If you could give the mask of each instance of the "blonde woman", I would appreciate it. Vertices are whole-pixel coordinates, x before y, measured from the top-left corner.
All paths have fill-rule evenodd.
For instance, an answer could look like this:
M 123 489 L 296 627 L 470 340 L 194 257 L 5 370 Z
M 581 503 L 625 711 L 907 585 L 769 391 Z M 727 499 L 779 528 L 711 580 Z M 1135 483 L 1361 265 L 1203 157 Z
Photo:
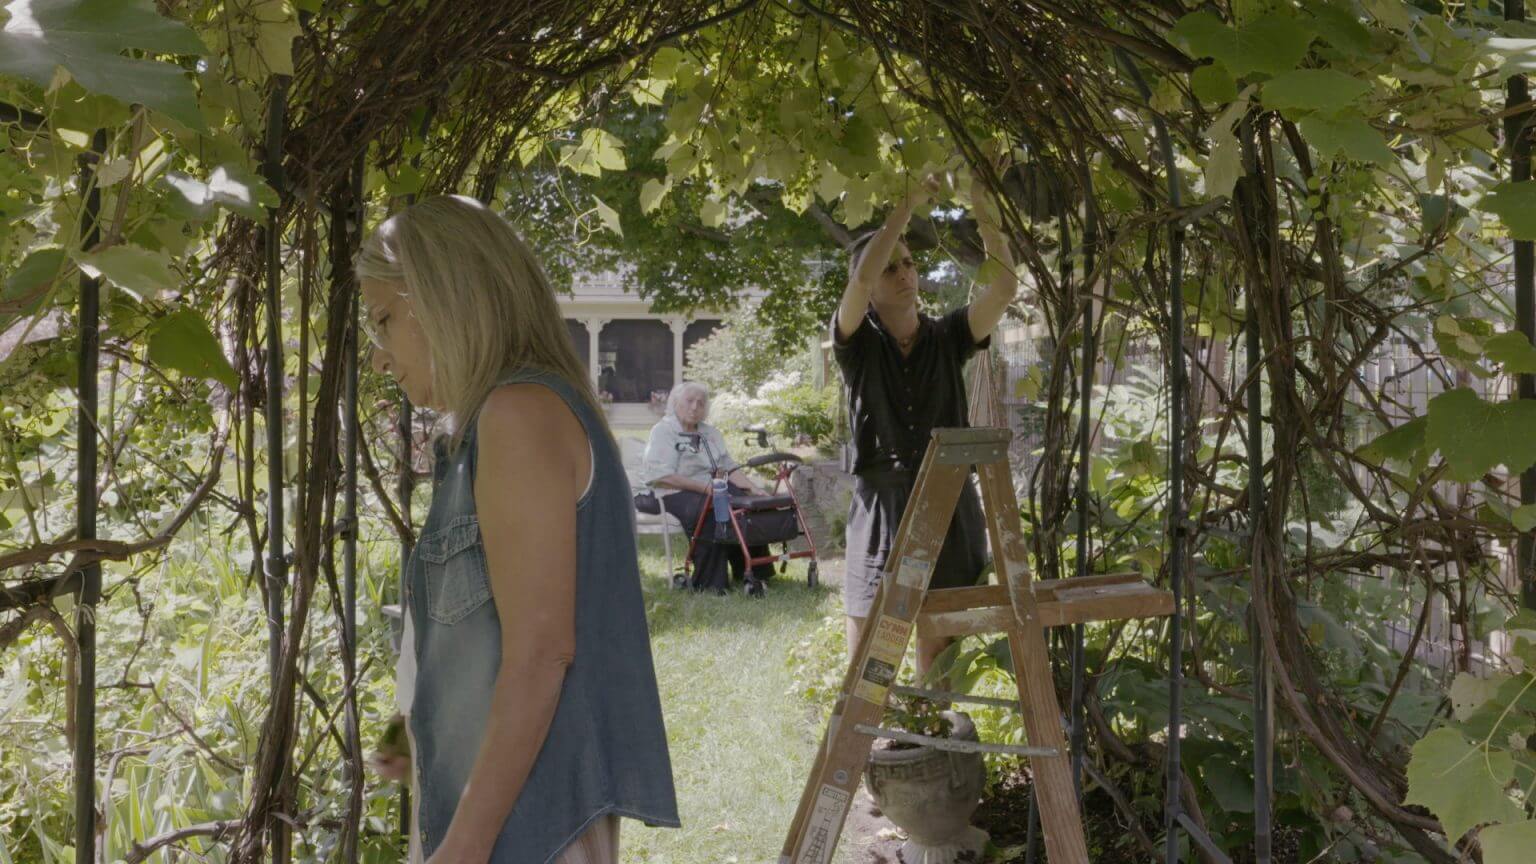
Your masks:
M 413 763 L 412 860 L 440 864 L 617 864 L 619 816 L 672 827 L 679 824 L 631 527 L 631 498 L 620 455 L 572 347 L 548 280 L 531 252 L 506 221 L 473 199 L 446 196 L 427 199 L 390 218 L 365 242 L 357 261 L 375 370 L 391 375 L 414 403 L 433 407 L 450 417 L 452 434 L 438 441 L 431 507 L 404 575 L 405 627 L 401 673 Z

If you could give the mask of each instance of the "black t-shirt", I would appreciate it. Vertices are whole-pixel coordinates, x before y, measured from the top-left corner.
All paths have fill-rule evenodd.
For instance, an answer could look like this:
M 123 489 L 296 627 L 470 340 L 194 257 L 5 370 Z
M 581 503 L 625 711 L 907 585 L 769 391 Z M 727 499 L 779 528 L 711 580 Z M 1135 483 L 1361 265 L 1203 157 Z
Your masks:
M 968 426 L 968 404 L 962 372 L 966 361 L 990 345 L 990 337 L 976 342 L 968 321 L 969 306 L 963 306 L 938 319 L 919 314 L 918 338 L 908 356 L 903 357 L 899 346 L 871 309 L 852 335 L 845 339 L 839 333 L 835 313 L 831 325 L 834 354 L 847 387 L 855 474 L 886 470 L 917 470 L 935 428 Z

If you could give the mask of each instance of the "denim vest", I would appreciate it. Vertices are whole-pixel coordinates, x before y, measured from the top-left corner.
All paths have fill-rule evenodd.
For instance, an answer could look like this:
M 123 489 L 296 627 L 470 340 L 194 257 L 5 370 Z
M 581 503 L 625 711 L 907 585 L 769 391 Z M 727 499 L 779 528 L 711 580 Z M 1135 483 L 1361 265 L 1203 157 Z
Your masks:
M 541 370 L 527 369 L 504 376 L 501 383 L 533 382 L 555 391 L 578 417 L 592 446 L 592 484 L 577 504 L 576 645 L 548 735 L 515 804 L 504 823 L 490 859 L 493 864 L 546 864 L 601 816 L 611 813 L 669 827 L 679 826 L 670 762 L 650 647 L 634 539 L 632 498 L 619 451 L 602 418 L 562 377 Z M 454 452 L 438 441 L 431 507 L 405 571 L 406 606 L 415 630 L 416 688 L 410 717 L 420 789 L 419 823 L 425 856 L 432 855 L 447 831 L 483 740 L 501 655 L 499 615 L 492 600 L 474 496 L 478 414 L 467 422 L 462 442 Z

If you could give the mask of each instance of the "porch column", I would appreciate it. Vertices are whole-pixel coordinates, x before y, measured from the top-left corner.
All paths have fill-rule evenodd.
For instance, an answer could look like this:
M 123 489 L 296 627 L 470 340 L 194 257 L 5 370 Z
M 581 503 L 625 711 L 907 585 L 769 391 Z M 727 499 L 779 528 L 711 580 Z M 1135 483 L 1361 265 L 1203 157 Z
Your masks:
M 682 383 L 683 379 L 684 349 L 684 335 L 687 325 L 687 321 L 680 318 L 668 318 L 667 322 L 673 334 L 672 346 L 673 350 L 673 388 Z
M 581 319 L 588 332 L 588 359 L 589 381 L 595 393 L 597 390 L 600 371 L 599 362 L 599 345 L 601 332 L 608 323 L 610 319 L 588 317 Z

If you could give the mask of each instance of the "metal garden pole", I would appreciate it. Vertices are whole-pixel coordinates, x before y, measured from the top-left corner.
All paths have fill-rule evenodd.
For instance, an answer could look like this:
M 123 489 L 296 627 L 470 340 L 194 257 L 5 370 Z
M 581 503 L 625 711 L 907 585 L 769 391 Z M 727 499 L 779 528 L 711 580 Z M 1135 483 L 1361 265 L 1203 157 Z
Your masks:
M 402 390 L 399 401 L 399 420 L 398 431 L 401 448 L 400 470 L 396 479 L 396 488 L 402 522 L 408 526 L 412 524 L 411 503 L 414 486 L 412 463 L 413 446 L 412 431 L 413 408 L 409 398 Z M 400 542 L 400 576 L 399 597 L 403 628 L 405 615 L 410 614 L 405 605 L 405 570 L 412 553 L 413 544 L 406 535 Z M 409 837 L 411 807 L 410 796 L 410 781 L 402 783 L 398 800 L 400 833 L 404 837 Z
M 1258 627 L 1250 606 L 1250 641 L 1253 653 L 1255 858 L 1257 864 L 1270 864 L 1273 853 L 1272 800 L 1274 687 Z M 1265 517 L 1262 400 L 1262 352 L 1255 297 L 1257 284 L 1248 286 L 1245 296 L 1245 309 L 1247 460 L 1249 479 L 1249 563 L 1252 568 L 1258 560 L 1257 532 Z M 1261 240 L 1259 205 L 1261 185 L 1251 114 L 1240 122 L 1240 139 L 1246 176 L 1240 182 L 1237 194 L 1257 249 Z M 1254 588 L 1259 590 L 1258 579 L 1253 579 Z
M 1180 797 L 1181 787 L 1183 588 L 1186 521 L 1183 494 L 1185 398 L 1185 359 L 1183 353 L 1184 312 L 1182 304 L 1183 230 L 1175 220 L 1168 226 L 1168 294 L 1170 402 L 1169 409 L 1169 502 L 1168 506 L 1169 580 L 1174 609 L 1170 617 L 1169 718 L 1167 749 L 1167 786 L 1165 806 L 1165 859 L 1168 864 L 1177 864 L 1179 857 L 1179 829 L 1189 830 L 1192 839 L 1211 852 L 1225 857 L 1205 833 L 1182 813 Z M 1131 57 L 1121 48 L 1114 52 L 1148 106 L 1167 176 L 1169 206 L 1175 210 L 1181 206 L 1180 178 L 1169 131 L 1163 118 L 1150 107 L 1151 91 Z
M 281 228 L 276 208 L 269 208 L 263 234 L 265 259 L 266 343 L 266 403 L 265 407 L 268 485 L 266 586 L 269 641 L 269 683 L 274 688 L 278 685 L 283 647 L 285 591 L 288 567 L 285 546 L 284 497 L 283 354 L 281 328 Z M 264 172 L 267 182 L 275 189 L 281 189 L 283 146 L 286 122 L 285 114 L 286 82 L 279 78 L 274 81 L 268 103 L 264 147 Z M 273 819 L 271 826 L 273 864 L 285 864 L 289 855 L 289 827 L 280 819 Z M 287 765 L 276 779 L 281 785 L 287 782 Z
M 1532 241 L 1516 239 L 1513 243 L 1516 316 L 1517 327 L 1528 341 L 1536 341 L 1536 255 Z M 1504 120 L 1505 140 L 1510 153 L 1510 180 L 1516 182 L 1531 180 L 1531 143 L 1528 129 L 1530 114 L 1516 114 Z M 1518 537 L 1516 561 L 1522 604 L 1525 608 L 1536 609 L 1536 532 L 1521 532 Z M 1513 108 L 1530 102 L 1529 82 L 1525 75 L 1518 74 L 1508 78 L 1506 107 Z M 1521 505 L 1536 504 L 1536 466 L 1521 473 L 1519 486 Z M 1517 377 L 1517 397 L 1522 400 L 1536 399 L 1536 375 L 1525 373 Z M 1526 18 L 1524 0 L 1504 0 L 1505 20 L 1523 22 Z
M 1084 186 L 1083 274 L 1082 291 L 1084 302 L 1082 314 L 1081 381 L 1079 430 L 1078 497 L 1077 504 L 1078 524 L 1075 573 L 1079 578 L 1089 575 L 1090 541 L 1090 477 L 1091 413 L 1094 367 L 1097 357 L 1092 287 L 1088 280 L 1094 270 L 1097 235 L 1096 214 L 1091 182 Z M 1086 627 L 1080 623 L 1073 626 L 1072 635 L 1070 715 L 1072 772 L 1079 803 L 1082 799 L 1082 773 L 1086 739 L 1084 702 L 1086 693 L 1084 640 Z
M 1081 802 L 1081 740 L 1078 734 L 1077 711 L 1081 704 L 1081 625 L 1075 625 L 1072 631 L 1070 646 L 1070 672 L 1072 683 L 1072 692 L 1069 714 L 1072 723 L 1069 729 L 1070 761 L 1074 787 L 1079 803 Z M 1063 294 L 1067 292 L 1073 276 L 1073 267 L 1070 252 L 1072 246 L 1065 184 L 1054 183 L 1055 192 L 1058 199 L 1059 279 Z M 1041 835 L 1039 810 L 1037 804 L 1038 787 L 1034 787 L 1029 801 L 1025 864 L 1035 864 L 1039 859 Z M 1081 498 L 1083 491 L 1080 487 L 1079 496 L 1078 554 L 1079 560 L 1076 572 L 1079 576 L 1084 572 L 1081 566 L 1084 524 Z M 1070 317 L 1064 308 L 1059 331 L 1064 336 L 1070 324 Z M 1081 446 L 1086 439 L 1080 437 L 1079 461 L 1086 459 L 1086 448 Z
M 1268 669 L 1268 662 L 1258 638 L 1256 622 L 1251 622 L 1253 650 L 1255 852 L 1257 864 L 1268 864 L 1272 859 L 1272 772 L 1274 744 L 1272 722 L 1274 699 L 1273 681 Z M 1253 540 L 1265 514 L 1263 474 L 1263 431 L 1261 407 L 1261 351 L 1257 316 L 1250 287 L 1246 302 L 1246 366 L 1248 379 L 1246 398 L 1248 437 L 1250 567 L 1258 552 Z
M 345 712 L 346 741 L 350 758 L 361 754 L 360 723 L 357 704 L 356 619 L 357 592 L 358 488 L 359 425 L 358 410 L 359 341 L 358 337 L 359 293 L 354 279 L 350 308 L 350 321 L 346 334 L 343 426 L 345 435 L 343 509 L 343 619 L 342 650 L 346 691 Z M 362 164 L 360 159 L 352 173 L 351 183 L 343 205 L 332 211 L 331 232 L 346 232 L 340 247 L 333 236 L 332 248 L 353 248 L 350 236 L 362 230 Z M 352 864 L 358 860 L 358 839 L 365 778 L 360 770 L 350 779 L 352 787 L 349 797 L 348 818 L 343 831 L 342 861 Z M 350 267 L 350 261 L 332 259 L 332 267 Z
M 78 864 L 94 864 L 96 849 L 95 753 L 96 745 L 96 612 L 102 585 L 100 561 L 92 561 L 81 568 L 75 619 L 78 656 L 74 722 L 76 733 L 73 756 L 75 803 L 75 859 Z M 97 539 L 98 388 L 100 280 L 81 273 L 79 288 L 79 327 L 77 425 L 77 538 L 83 542 Z M 91 153 L 81 159 L 80 186 L 85 195 L 82 223 L 84 252 L 93 248 L 100 240 L 100 193 L 94 175 L 106 148 L 105 131 L 97 130 L 93 137 Z

